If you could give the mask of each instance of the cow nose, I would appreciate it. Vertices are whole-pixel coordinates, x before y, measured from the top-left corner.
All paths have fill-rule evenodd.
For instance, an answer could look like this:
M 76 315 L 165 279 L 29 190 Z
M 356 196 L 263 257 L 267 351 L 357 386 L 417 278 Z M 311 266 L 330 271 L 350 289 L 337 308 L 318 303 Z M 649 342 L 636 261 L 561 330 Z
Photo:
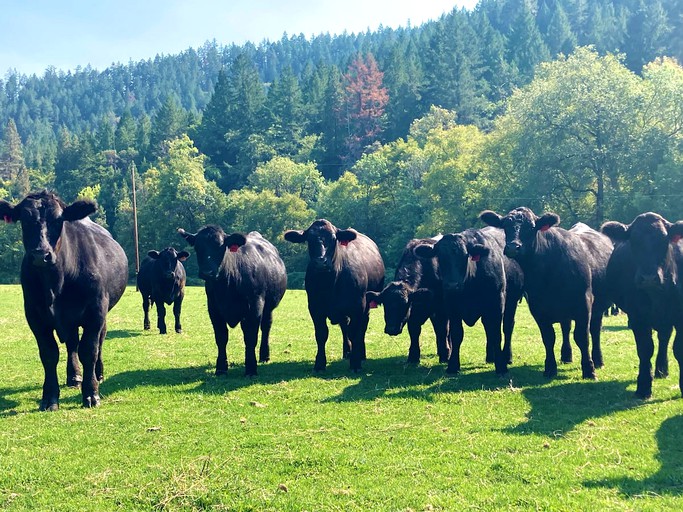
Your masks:
M 443 283 L 444 291 L 447 292 L 455 292 L 460 291 L 462 287 L 460 283 L 454 282 Z
M 519 252 L 521 248 L 521 244 L 520 243 L 516 241 L 512 241 L 507 244 L 506 245 L 504 249 L 504 254 L 509 257 L 513 257 L 517 255 Z
M 49 251 L 45 251 L 41 249 L 37 249 L 32 251 L 33 262 L 35 265 L 42 266 L 53 263 L 53 254 Z
M 391 336 L 395 336 L 400 334 L 402 330 L 400 327 L 386 325 L 384 331 L 387 334 Z
M 652 274 L 640 274 L 636 276 L 636 283 L 637 287 L 642 288 L 654 288 L 663 285 L 663 277 L 660 272 Z

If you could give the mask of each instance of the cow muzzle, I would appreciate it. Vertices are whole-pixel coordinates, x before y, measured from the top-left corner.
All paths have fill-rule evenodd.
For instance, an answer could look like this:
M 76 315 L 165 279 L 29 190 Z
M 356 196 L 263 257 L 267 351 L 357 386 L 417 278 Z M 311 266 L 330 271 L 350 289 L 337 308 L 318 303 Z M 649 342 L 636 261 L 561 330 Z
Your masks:
M 651 289 L 663 286 L 664 284 L 664 278 L 662 270 L 658 269 L 656 273 L 636 273 L 635 280 L 635 284 L 637 288 L 642 289 Z
M 508 257 L 513 258 L 519 255 L 521 250 L 521 244 L 516 241 L 512 241 L 514 242 L 507 243 L 504 248 L 504 255 Z
M 45 267 L 54 265 L 56 263 L 54 253 L 51 251 L 47 251 L 40 249 L 36 249 L 31 252 L 31 256 L 33 265 L 39 267 Z

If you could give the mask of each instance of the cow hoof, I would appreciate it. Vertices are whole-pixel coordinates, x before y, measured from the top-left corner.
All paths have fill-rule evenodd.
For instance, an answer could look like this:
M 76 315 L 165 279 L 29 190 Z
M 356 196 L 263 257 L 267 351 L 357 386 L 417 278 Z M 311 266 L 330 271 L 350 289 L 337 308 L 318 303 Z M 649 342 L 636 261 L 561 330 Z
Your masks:
M 150 330 L 151 328 L 151 326 L 149 325 L 144 325 L 144 330 Z
M 91 408 L 98 407 L 100 404 L 100 399 L 99 395 L 95 395 L 91 396 L 85 397 L 83 399 L 83 407 L 86 408 Z
M 82 376 L 78 375 L 80 376 L 75 376 L 68 378 L 66 382 L 66 386 L 72 388 L 80 388 L 82 381 Z
M 182 334 L 183 331 L 182 328 L 176 328 L 175 331 L 178 334 Z
M 566 364 L 572 363 L 573 362 L 573 358 L 571 356 L 569 357 L 561 357 L 561 363 Z
M 223 369 L 216 369 L 215 372 L 215 376 L 227 375 L 227 370 Z
M 654 378 L 659 379 L 667 378 L 669 376 L 668 371 L 668 370 L 655 369 L 654 376 Z
M 458 368 L 447 368 L 446 370 L 446 374 L 452 376 L 458 375 L 460 373 L 460 369 Z
M 544 373 L 544 377 L 548 379 L 552 379 L 556 377 L 557 375 L 557 371 L 556 369 L 554 370 L 545 370 Z
M 255 378 L 257 377 L 257 373 L 255 369 L 254 371 L 245 371 L 245 377 L 251 378 Z
M 168 334 L 167 333 L 167 330 L 163 329 L 165 330 L 161 330 L 160 329 L 159 334 L 164 335 Z
M 41 411 L 53 412 L 58 411 L 59 407 L 58 401 L 50 400 L 42 400 L 39 409 Z
M 651 389 L 650 391 L 646 391 L 636 390 L 635 395 L 634 393 L 635 398 L 643 400 L 646 400 L 651 398 L 652 394 Z

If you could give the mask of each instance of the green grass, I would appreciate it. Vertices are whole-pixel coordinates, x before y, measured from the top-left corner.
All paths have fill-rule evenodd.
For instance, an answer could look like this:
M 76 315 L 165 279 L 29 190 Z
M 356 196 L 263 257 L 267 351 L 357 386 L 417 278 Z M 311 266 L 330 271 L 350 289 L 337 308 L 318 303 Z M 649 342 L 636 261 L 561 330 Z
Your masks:
M 383 334 L 382 311 L 373 311 L 368 336 L 368 359 L 361 374 L 350 374 L 347 361 L 340 360 L 341 341 L 338 329 L 333 326 L 328 344 L 328 370 L 321 375 L 312 373 L 315 343 L 303 291 L 288 291 L 275 316 L 271 344 L 272 362 L 260 366 L 257 379 L 244 378 L 242 331 L 231 330 L 229 375 L 217 378 L 213 374 L 216 351 L 202 287 L 189 287 L 185 303 L 182 335 L 143 332 L 140 296 L 131 287 L 109 316 L 109 332 L 104 348 L 105 380 L 101 387 L 102 407 L 82 410 L 79 390 L 64 388 L 58 413 L 38 413 L 43 375 L 35 342 L 23 317 L 20 287 L 0 285 L 0 510 L 224 510 L 323 511 L 530 510 L 672 510 L 683 508 L 683 404 L 677 384 L 678 368 L 672 357 L 670 378 L 655 381 L 651 401 L 634 399 L 637 359 L 633 340 L 624 315 L 607 319 L 603 339 L 606 367 L 598 371 L 598 382 L 582 381 L 576 348 L 574 363 L 560 366 L 558 378 L 548 382 L 542 375 L 544 354 L 538 331 L 524 304 L 520 309 L 513 341 L 514 359 L 510 380 L 500 380 L 484 360 L 484 337 L 480 325 L 466 331 L 460 376 L 448 379 L 436 356 L 431 328 L 424 331 L 422 365 L 406 367 L 407 333 L 395 338 Z M 65 377 L 64 356 L 58 368 L 61 382 Z

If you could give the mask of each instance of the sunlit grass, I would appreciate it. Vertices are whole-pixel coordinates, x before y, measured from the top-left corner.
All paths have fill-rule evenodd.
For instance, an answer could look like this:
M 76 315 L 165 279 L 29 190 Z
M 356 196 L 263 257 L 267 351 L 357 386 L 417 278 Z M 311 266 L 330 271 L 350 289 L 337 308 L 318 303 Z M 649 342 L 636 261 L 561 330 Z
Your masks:
M 576 348 L 574 363 L 560 366 L 558 378 L 550 382 L 543 378 L 543 349 L 537 329 L 524 305 L 520 308 L 513 342 L 514 360 L 509 379 L 501 380 L 484 361 L 483 329 L 467 329 L 462 354 L 463 371 L 457 378 L 446 378 L 436 355 L 431 329 L 424 326 L 421 366 L 405 366 L 408 346 L 407 332 L 395 338 L 384 335 L 381 311 L 373 311 L 368 334 L 368 358 L 360 374 L 349 373 L 348 361 L 340 360 L 341 340 L 337 327 L 331 329 L 326 373 L 312 373 L 316 345 L 303 291 L 289 291 L 275 313 L 270 363 L 260 365 L 257 379 L 244 378 L 244 349 L 240 330 L 231 330 L 228 352 L 231 365 L 228 375 L 217 379 L 213 374 L 216 352 L 202 288 L 189 287 L 184 308 L 184 335 L 143 332 L 140 296 L 131 287 L 109 317 L 109 334 L 104 347 L 105 380 L 101 387 L 102 407 L 92 410 L 82 409 L 78 390 L 64 388 L 58 413 L 38 413 L 43 375 L 36 345 L 23 317 L 20 287 L 1 285 L 0 324 L 0 508 L 8 510 L 417 510 L 515 509 L 572 510 L 674 510 L 683 507 L 683 414 L 675 360 L 671 360 L 671 378 L 655 381 L 652 401 L 634 399 L 637 364 L 634 343 L 624 315 L 607 319 L 603 339 L 606 367 L 598 371 L 598 382 L 582 381 Z M 59 372 L 62 382 L 66 371 L 62 357 Z

